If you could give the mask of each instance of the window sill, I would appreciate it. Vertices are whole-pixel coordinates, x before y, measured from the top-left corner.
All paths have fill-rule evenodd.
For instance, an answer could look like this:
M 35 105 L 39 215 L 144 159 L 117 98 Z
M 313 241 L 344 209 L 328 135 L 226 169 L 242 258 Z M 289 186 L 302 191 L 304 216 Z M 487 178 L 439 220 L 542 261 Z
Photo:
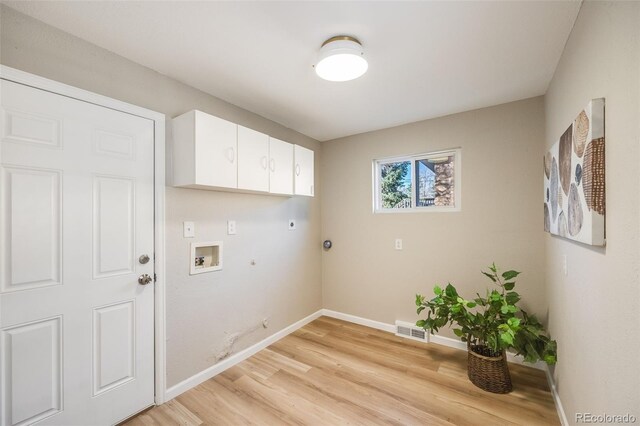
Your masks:
M 374 209 L 373 212 L 375 214 L 395 214 L 418 213 L 453 213 L 461 211 L 461 207 L 433 207 L 417 208 L 395 209 Z

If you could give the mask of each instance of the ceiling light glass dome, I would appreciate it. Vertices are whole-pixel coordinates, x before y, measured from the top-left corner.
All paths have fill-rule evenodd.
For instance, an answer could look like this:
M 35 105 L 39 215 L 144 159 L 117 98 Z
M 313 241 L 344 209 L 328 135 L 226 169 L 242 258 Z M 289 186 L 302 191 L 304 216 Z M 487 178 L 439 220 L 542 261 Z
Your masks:
M 324 42 L 320 50 L 319 60 L 315 66 L 315 70 L 318 76 L 328 81 L 341 82 L 355 79 L 363 75 L 368 70 L 368 64 L 364 56 L 364 52 L 362 46 L 358 40 L 352 37 L 346 36 L 335 36 Z

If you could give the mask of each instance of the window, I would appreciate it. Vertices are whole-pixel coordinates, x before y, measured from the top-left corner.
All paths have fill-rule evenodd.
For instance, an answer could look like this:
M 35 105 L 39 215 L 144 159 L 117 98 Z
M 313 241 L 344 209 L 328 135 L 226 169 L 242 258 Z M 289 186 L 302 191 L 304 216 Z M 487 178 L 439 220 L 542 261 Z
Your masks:
M 374 160 L 374 212 L 451 211 L 460 211 L 460 149 L 411 156 Z

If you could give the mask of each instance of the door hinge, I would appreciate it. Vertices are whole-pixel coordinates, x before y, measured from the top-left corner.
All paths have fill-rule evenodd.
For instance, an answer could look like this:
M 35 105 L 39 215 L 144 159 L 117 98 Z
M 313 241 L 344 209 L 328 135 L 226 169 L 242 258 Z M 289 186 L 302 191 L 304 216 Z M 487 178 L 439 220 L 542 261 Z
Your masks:
M 154 284 L 157 280 L 157 276 L 155 272 L 153 275 Z

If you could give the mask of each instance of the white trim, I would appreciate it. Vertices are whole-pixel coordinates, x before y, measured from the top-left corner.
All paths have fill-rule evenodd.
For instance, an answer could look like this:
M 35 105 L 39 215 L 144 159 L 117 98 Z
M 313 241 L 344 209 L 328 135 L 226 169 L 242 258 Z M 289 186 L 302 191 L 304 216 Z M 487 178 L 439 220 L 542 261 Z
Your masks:
M 205 381 L 217 375 L 250 357 L 265 348 L 323 315 L 323 310 L 321 309 L 289 326 L 279 331 L 263 340 L 241 351 L 236 353 L 212 366 L 177 384 L 167 389 L 165 396 L 166 400 L 172 399 Z
M 165 168 L 165 122 L 163 114 L 162 119 L 154 119 L 155 141 L 154 158 L 155 176 L 154 180 L 155 204 L 154 214 L 155 228 L 154 238 L 155 244 L 154 262 L 156 276 L 155 287 L 155 318 L 154 325 L 155 347 L 155 402 L 158 406 L 168 400 L 165 398 L 166 389 L 166 267 L 165 214 L 166 210 L 165 193 L 166 189 Z
M 165 115 L 154 111 L 133 105 L 58 82 L 0 64 L 0 79 L 6 80 L 111 109 L 149 119 L 154 122 L 154 210 L 155 272 L 157 279 L 154 290 L 154 297 L 155 373 L 155 401 L 157 405 L 165 401 L 166 354 L 165 291 L 165 175 Z
M 323 315 L 361 325 L 396 334 L 396 325 L 381 322 L 339 312 L 326 309 L 322 310 Z M 421 341 L 424 343 L 433 343 L 461 350 L 467 350 L 466 343 L 454 338 L 431 334 L 429 332 L 427 341 Z M 508 362 L 523 365 L 530 368 L 534 368 L 540 370 L 546 370 L 546 363 L 539 361 L 535 364 L 525 363 L 521 357 L 508 352 L 507 357 Z
M 6 66 L 0 64 L 0 77 L 3 79 L 65 96 L 112 109 L 150 119 L 156 121 L 165 121 L 165 115 L 154 111 L 91 92 L 68 85 Z
M 534 364 L 530 363 L 525 363 L 522 356 L 516 356 L 516 354 L 507 351 L 507 358 L 508 362 L 522 365 L 526 367 L 532 368 L 544 371 L 547 369 L 547 364 L 542 361 L 538 361 Z
M 560 398 L 553 376 L 548 366 L 546 366 L 545 371 L 548 382 L 553 398 L 556 409 L 562 426 L 569 426 L 570 424 L 567 418 L 562 404 Z
M 395 334 L 396 329 L 395 325 L 385 323 L 327 309 L 321 309 L 316 312 L 289 326 L 261 341 L 237 353 L 207 369 L 167 389 L 165 396 L 166 401 L 174 398 L 205 381 L 243 361 L 265 348 L 305 325 L 322 316 L 334 318 Z M 564 411 L 554 383 L 548 369 L 545 363 L 525 364 L 525 366 L 545 370 L 558 413 L 563 426 L 568 425 Z M 466 344 L 456 339 L 437 335 L 429 335 L 429 343 L 439 344 L 461 350 L 466 350 Z M 509 362 L 522 364 L 521 360 L 512 354 L 507 354 Z M 545 366 L 540 368 L 541 364 Z
M 461 211 L 461 208 L 456 207 L 436 206 L 430 207 L 407 208 L 387 209 L 383 209 L 375 210 L 373 213 L 377 215 L 380 214 L 386 215 L 387 214 L 393 214 L 428 213 L 456 213 Z
M 410 165 L 411 181 L 411 205 L 413 209 L 417 209 L 416 206 L 417 199 L 416 194 L 417 190 L 416 173 L 416 162 L 415 157 L 410 160 L 411 166 Z M 379 204 L 381 200 L 379 198 L 378 202 Z M 377 210 L 383 210 L 381 207 Z
M 507 353 L 507 358 L 508 362 L 514 363 L 544 371 L 546 375 L 548 383 L 560 421 L 563 426 L 568 426 L 569 424 L 564 410 L 552 375 L 547 364 L 541 361 L 534 364 L 526 363 L 519 357 L 512 353 Z M 366 326 L 395 334 L 396 328 L 394 325 L 355 316 L 326 309 L 322 309 L 323 315 Z M 461 350 L 467 350 L 466 344 L 457 339 L 428 333 L 427 345 L 433 343 Z M 407 336 L 399 336 L 404 338 Z
M 447 337 L 433 334 L 429 333 L 429 337 L 428 342 L 437 344 L 457 349 L 466 351 L 467 349 L 466 343 L 454 338 Z
M 346 321 L 395 334 L 396 334 L 396 325 L 381 322 L 326 309 L 322 309 L 322 315 Z M 419 340 L 425 343 L 433 343 L 461 350 L 467 350 L 466 343 L 454 338 L 431 334 L 429 332 L 427 341 Z M 546 364 L 540 361 L 534 364 L 526 363 L 519 357 L 512 353 L 507 353 L 507 360 L 512 363 L 524 365 L 524 366 L 541 370 L 546 370 Z M 406 337 L 401 335 L 400 337 Z
M 361 325 L 380 330 L 395 334 L 396 330 L 395 325 L 372 320 L 364 318 L 327 309 L 322 309 L 322 315 L 342 320 Z
M 456 339 L 448 337 L 437 335 L 429 334 L 429 342 L 438 344 L 466 351 L 467 349 L 466 343 Z M 515 354 L 511 352 L 507 352 L 507 361 L 511 363 L 523 365 L 523 366 L 540 370 L 546 371 L 546 363 L 539 361 L 534 364 L 529 363 L 525 363 L 522 357 Z

